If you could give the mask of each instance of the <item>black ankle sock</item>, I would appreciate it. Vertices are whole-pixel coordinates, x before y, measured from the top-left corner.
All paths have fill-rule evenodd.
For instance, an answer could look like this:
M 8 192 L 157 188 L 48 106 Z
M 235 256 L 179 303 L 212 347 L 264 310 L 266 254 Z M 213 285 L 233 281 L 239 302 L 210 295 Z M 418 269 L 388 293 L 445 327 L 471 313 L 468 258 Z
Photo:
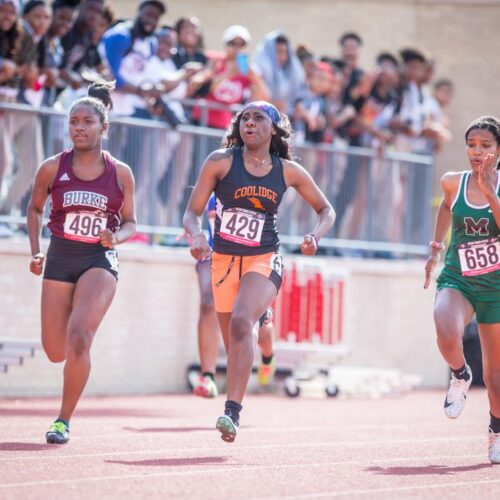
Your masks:
M 215 382 L 214 373 L 210 372 L 203 372 L 202 375 L 204 377 L 208 377 L 213 381 Z
M 496 433 L 500 433 L 500 418 L 496 417 L 490 413 L 490 426 L 489 426 L 492 432 Z
M 241 411 L 243 407 L 238 403 L 234 401 L 228 400 L 225 403 L 225 415 L 230 416 L 234 422 L 238 425 L 239 423 L 239 414 Z
M 271 363 L 273 359 L 274 355 L 273 353 L 271 356 L 266 356 L 262 355 L 262 363 L 266 365 L 272 364 Z
M 466 368 L 466 367 L 465 363 L 462 367 L 456 370 L 452 370 L 452 371 L 457 379 L 459 379 L 467 381 L 470 379 L 470 375 Z
M 60 422 L 64 423 L 69 429 L 69 421 L 66 420 L 61 418 L 58 418 L 54 421 L 56 422 Z

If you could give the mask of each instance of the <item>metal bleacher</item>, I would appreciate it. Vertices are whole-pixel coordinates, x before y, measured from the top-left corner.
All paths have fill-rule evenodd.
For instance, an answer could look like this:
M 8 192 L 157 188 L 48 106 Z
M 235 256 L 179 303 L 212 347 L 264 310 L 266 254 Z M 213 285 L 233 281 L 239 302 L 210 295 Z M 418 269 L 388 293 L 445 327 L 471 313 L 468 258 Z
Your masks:
M 0 373 L 7 373 L 10 366 L 18 366 L 23 365 L 25 358 L 30 358 L 34 357 L 36 350 L 41 349 L 41 343 L 39 340 L 31 339 L 24 339 L 2 338 L 0 336 Z

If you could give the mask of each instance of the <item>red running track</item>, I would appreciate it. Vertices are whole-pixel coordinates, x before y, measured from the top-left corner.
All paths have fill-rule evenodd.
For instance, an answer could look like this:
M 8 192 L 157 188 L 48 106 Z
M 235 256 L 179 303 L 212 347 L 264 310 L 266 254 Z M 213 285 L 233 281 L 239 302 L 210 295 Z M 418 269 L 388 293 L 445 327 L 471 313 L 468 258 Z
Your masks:
M 250 499 L 361 498 L 379 499 L 404 498 L 445 498 L 500 499 L 500 465 L 492 466 L 487 459 L 488 406 L 485 390 L 472 390 L 464 414 L 456 421 L 447 420 L 442 411 L 443 392 L 415 392 L 402 396 L 377 400 L 289 399 L 284 396 L 254 395 L 247 397 L 242 415 L 242 427 L 235 443 L 223 443 L 214 427 L 225 399 L 203 400 L 187 395 L 172 395 L 140 397 L 83 398 L 72 422 L 70 444 L 59 446 L 45 444 L 44 435 L 57 410 L 58 399 L 0 399 L 0 499 L 113 499 L 117 498 Z

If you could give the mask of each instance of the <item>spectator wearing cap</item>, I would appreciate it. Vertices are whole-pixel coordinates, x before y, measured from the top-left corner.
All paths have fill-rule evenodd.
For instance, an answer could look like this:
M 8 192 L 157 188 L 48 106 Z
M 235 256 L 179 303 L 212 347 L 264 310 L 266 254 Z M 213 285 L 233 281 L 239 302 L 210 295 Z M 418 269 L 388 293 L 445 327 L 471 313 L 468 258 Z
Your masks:
M 211 73 L 210 92 L 205 98 L 209 101 L 229 105 L 243 103 L 247 101 L 268 100 L 268 90 L 261 76 L 249 62 L 247 50 L 251 39 L 250 33 L 246 27 L 239 25 L 232 25 L 225 30 L 222 36 L 222 42 L 224 46 L 224 53 L 213 58 L 211 62 Z M 216 128 L 225 129 L 231 121 L 232 112 L 228 110 L 211 110 L 208 114 L 208 126 Z M 194 119 L 199 119 L 201 114 L 199 109 L 195 109 L 193 113 Z
M 157 39 L 154 34 L 160 19 L 166 12 L 166 7 L 163 2 L 156 0 L 145 0 L 140 3 L 136 17 L 133 21 L 126 21 L 119 23 L 106 32 L 102 40 L 103 50 L 113 77 L 116 81 L 116 92 L 114 98 L 114 108 L 117 114 L 149 119 L 150 115 L 147 111 L 145 98 L 152 96 L 153 92 L 142 87 L 143 72 L 147 62 L 157 51 Z
M 271 102 L 283 113 L 292 114 L 297 101 L 305 97 L 307 91 L 307 87 L 304 69 L 293 48 L 287 36 L 282 31 L 273 31 L 265 36 L 264 40 L 257 49 L 255 56 L 255 64 L 261 73 L 266 84 L 269 90 Z

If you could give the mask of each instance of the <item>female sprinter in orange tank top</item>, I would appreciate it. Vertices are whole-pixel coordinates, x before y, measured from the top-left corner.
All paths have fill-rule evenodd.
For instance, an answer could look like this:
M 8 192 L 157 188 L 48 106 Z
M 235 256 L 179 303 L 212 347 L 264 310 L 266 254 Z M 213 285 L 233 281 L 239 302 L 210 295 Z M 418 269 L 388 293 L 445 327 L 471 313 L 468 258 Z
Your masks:
M 41 315 L 42 345 L 51 362 L 65 362 L 62 403 L 58 417 L 46 434 L 46 442 L 60 444 L 69 441 L 69 421 L 86 384 L 90 370 L 90 348 L 96 331 L 112 301 L 118 277 L 118 261 L 115 246 L 127 240 L 134 234 L 136 225 L 134 194 L 134 179 L 130 168 L 101 149 L 102 139 L 109 127 L 108 110 L 112 105 L 110 94 L 114 84 L 91 84 L 87 95 L 74 103 L 69 114 L 69 130 L 72 148 L 46 160 L 37 171 L 28 210 L 28 227 L 32 256 L 30 271 L 37 276 L 42 274 L 45 258 L 40 249 L 40 235 L 45 204 L 49 194 L 52 200 L 48 227 L 52 234 L 45 264 L 42 288 Z
M 248 104 L 235 118 L 229 128 L 224 148 L 211 153 L 205 161 L 190 199 L 184 218 L 185 231 L 192 237 L 190 251 L 194 258 L 201 260 L 209 255 L 210 248 L 205 235 L 201 230 L 201 216 L 212 191 L 216 197 L 216 214 L 211 271 L 215 305 L 228 357 L 227 370 L 227 397 L 224 414 L 217 420 L 217 427 L 224 441 L 234 442 L 238 428 L 241 405 L 253 364 L 253 348 L 252 331 L 256 322 L 273 301 L 281 285 L 282 267 L 276 223 L 278 208 L 285 190 L 290 186 L 294 187 L 318 214 L 317 224 L 304 238 L 301 248 L 303 255 L 315 255 L 319 241 L 332 227 L 335 216 L 332 206 L 303 167 L 291 160 L 287 140 L 290 135 L 290 126 L 286 116 L 282 117 L 276 108 L 267 102 L 260 101 Z

